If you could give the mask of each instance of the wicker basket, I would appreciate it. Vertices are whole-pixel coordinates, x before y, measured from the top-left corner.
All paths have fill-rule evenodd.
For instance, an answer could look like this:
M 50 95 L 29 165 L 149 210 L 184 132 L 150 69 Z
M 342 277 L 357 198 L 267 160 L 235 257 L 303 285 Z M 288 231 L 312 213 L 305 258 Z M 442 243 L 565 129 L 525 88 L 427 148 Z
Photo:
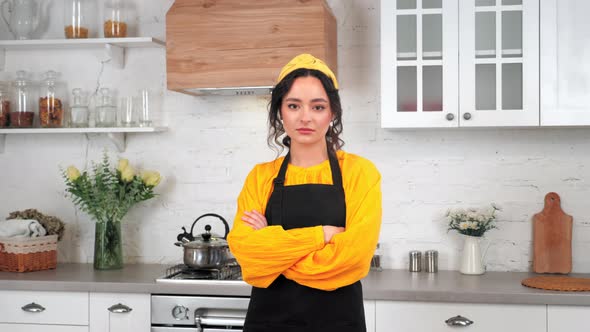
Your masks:
M 57 262 L 57 243 L 58 235 L 50 235 L 46 236 L 33 238 L 0 238 L 0 271 L 19 272 L 26 272 L 52 269 L 56 268 Z

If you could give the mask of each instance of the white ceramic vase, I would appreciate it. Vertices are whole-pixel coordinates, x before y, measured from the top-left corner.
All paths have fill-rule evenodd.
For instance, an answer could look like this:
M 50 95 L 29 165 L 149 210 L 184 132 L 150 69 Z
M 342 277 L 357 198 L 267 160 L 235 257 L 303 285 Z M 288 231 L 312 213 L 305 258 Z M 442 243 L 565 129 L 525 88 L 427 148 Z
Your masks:
M 480 237 L 476 237 L 472 236 L 464 235 L 464 244 L 462 256 L 460 271 L 462 274 L 475 275 L 480 275 L 485 273 L 485 268 L 483 262 L 483 257 L 482 253 L 480 249 Z

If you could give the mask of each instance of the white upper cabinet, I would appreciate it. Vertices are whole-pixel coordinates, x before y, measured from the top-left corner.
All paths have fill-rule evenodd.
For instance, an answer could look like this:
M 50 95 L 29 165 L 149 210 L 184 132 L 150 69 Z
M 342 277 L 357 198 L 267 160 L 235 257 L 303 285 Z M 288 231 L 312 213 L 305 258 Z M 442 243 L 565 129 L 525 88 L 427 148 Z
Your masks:
M 539 126 L 539 0 L 470 0 L 460 2 L 460 81 L 460 126 L 468 127 L 475 126 Z
M 381 104 L 382 128 L 431 127 L 539 126 L 539 9 L 538 0 L 381 0 L 381 81 Z
M 586 15 L 590 10 L 590 0 L 542 0 L 540 10 L 541 24 L 541 94 L 541 126 L 557 126 L 590 125 L 590 62 L 588 61 L 590 52 L 590 22 Z
M 381 0 L 381 115 L 382 127 L 389 128 L 420 127 L 456 127 L 458 123 L 458 0 Z

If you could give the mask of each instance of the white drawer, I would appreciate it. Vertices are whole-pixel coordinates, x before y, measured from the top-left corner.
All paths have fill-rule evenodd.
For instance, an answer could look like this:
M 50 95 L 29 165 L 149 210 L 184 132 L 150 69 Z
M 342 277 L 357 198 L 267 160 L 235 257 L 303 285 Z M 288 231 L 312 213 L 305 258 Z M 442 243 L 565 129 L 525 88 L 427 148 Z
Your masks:
M 89 332 L 88 326 L 61 325 L 46 325 L 24 324 L 6 324 L 0 323 L 0 331 L 15 332 Z
M 49 324 L 78 325 L 88 325 L 89 297 L 87 292 L 52 292 L 30 291 L 0 291 L 0 323 Z M 40 312 L 27 312 L 22 307 L 32 303 L 42 306 L 44 310 Z
M 459 303 L 440 303 L 393 301 L 376 301 L 376 331 L 422 332 L 426 331 L 433 332 L 456 332 L 460 330 L 479 332 L 520 332 L 524 331 L 531 332 L 546 332 L 546 305 L 473 304 Z M 470 326 L 450 326 L 444 321 L 459 315 L 473 322 Z

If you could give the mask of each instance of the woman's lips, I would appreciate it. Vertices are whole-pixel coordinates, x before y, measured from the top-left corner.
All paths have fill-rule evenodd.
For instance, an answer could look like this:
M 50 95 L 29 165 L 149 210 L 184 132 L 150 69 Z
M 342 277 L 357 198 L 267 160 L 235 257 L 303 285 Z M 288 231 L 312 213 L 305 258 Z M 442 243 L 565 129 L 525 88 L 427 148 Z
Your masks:
M 297 132 L 301 134 L 311 134 L 315 131 L 313 129 L 307 128 L 300 128 L 296 129 Z

